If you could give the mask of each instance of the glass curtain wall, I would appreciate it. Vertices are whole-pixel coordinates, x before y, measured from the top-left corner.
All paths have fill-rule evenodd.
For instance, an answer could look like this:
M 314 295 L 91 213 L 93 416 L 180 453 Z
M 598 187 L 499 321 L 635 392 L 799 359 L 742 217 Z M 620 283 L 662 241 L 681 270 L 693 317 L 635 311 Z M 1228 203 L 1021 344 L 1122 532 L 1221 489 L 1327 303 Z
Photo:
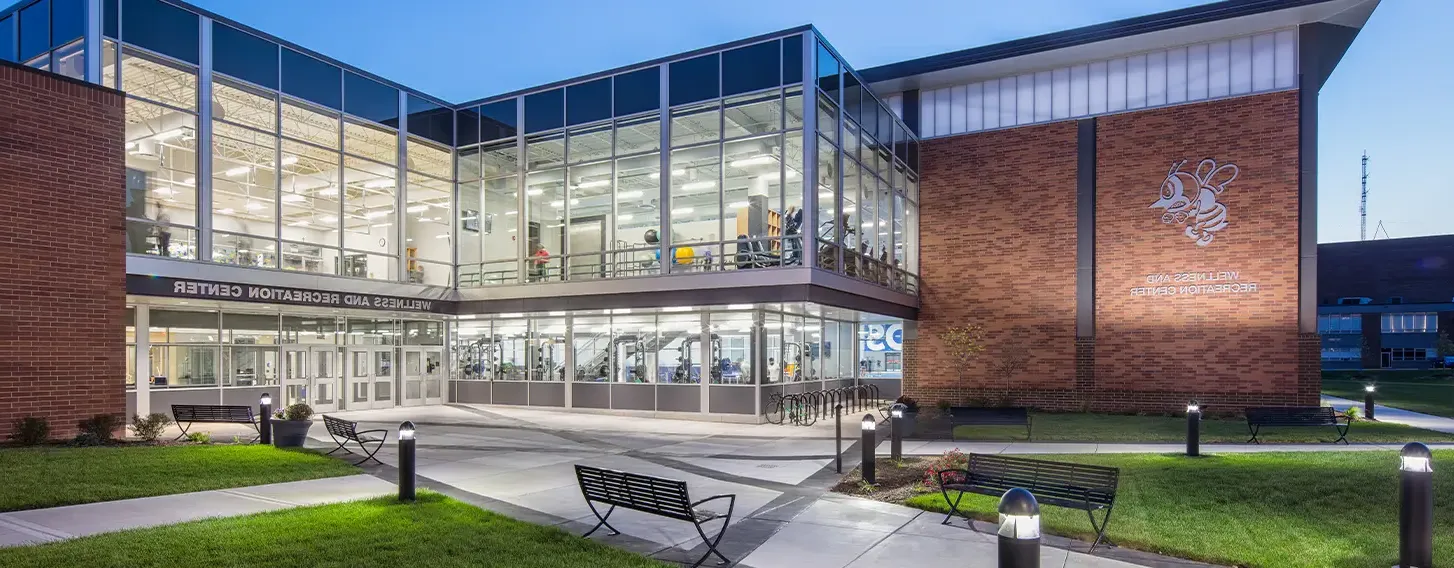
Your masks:
M 818 266 L 906 293 L 917 294 L 918 246 L 918 141 L 879 98 L 863 85 L 861 78 L 820 38 L 815 52 L 818 141 Z

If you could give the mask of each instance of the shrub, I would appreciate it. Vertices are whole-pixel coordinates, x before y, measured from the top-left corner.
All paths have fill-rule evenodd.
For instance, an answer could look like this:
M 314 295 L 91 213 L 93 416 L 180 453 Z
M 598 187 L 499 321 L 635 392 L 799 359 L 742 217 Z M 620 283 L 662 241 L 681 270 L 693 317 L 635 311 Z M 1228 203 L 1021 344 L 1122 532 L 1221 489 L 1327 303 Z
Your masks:
M 26 417 L 13 421 L 13 432 L 9 435 L 9 439 L 22 446 L 31 446 L 38 445 L 46 441 L 49 437 L 50 427 L 47 419 L 40 417 Z
M 111 414 L 98 414 L 78 422 L 78 428 L 82 434 L 89 434 L 102 443 L 106 443 L 111 441 L 116 430 L 124 425 L 119 416 Z
M 310 420 L 314 412 L 308 404 L 298 403 L 287 407 L 274 413 L 274 418 L 287 421 L 305 421 Z
M 133 428 L 138 437 L 148 442 L 153 442 L 162 434 L 166 427 L 172 423 L 171 418 L 165 414 L 159 413 L 152 413 L 144 417 L 137 415 L 133 416 Z
M 1342 413 L 1351 421 L 1358 421 L 1361 417 L 1361 412 L 1359 408 L 1355 406 L 1351 406 Z
M 905 395 L 906 396 L 901 396 L 896 399 L 896 403 L 903 404 L 907 407 L 905 411 L 907 413 L 917 413 L 920 409 L 919 404 L 916 399 Z
M 211 444 L 211 440 L 210 433 L 206 432 L 192 432 L 187 435 L 186 439 L 191 442 L 201 444 Z
M 89 432 L 82 432 L 73 438 L 71 444 L 75 446 L 96 446 L 103 445 L 107 442 L 100 438 L 93 433 Z
M 922 485 L 927 489 L 936 491 L 940 489 L 939 480 L 939 471 L 963 470 L 967 465 L 968 459 L 966 455 L 959 450 L 955 449 L 945 452 L 941 457 L 937 458 L 927 467 Z M 947 479 L 951 482 L 963 481 L 961 472 L 960 476 L 946 475 Z

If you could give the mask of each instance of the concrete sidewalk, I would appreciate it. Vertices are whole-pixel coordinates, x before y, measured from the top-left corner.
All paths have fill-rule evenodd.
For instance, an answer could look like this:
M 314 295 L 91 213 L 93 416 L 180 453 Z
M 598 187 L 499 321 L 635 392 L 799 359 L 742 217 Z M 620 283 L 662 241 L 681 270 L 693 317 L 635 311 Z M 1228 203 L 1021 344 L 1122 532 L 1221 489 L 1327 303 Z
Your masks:
M 1375 399 L 1375 419 L 1379 421 L 1400 424 L 1445 433 L 1454 433 L 1454 419 L 1410 411 L 1377 404 Z M 1363 405 L 1362 401 L 1355 401 L 1323 394 L 1321 398 L 1323 402 L 1330 404 L 1337 410 L 1342 411 L 1350 407 L 1357 407 L 1361 412 Z
M 4 513 L 0 513 L 0 547 L 37 544 L 103 533 L 173 524 L 210 518 L 237 516 L 304 506 L 344 502 L 395 494 L 396 486 L 373 476 L 360 474 L 351 476 L 319 479 L 256 486 L 113 501 Z

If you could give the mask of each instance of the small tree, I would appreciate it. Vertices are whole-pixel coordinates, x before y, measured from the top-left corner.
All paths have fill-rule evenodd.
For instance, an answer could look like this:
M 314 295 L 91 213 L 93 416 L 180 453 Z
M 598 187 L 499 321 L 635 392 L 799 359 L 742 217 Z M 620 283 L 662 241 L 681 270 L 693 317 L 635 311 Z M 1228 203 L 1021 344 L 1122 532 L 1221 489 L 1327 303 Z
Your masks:
M 1022 345 L 1015 343 L 1007 343 L 996 351 L 995 355 L 990 364 L 990 371 L 997 378 L 1001 380 L 1007 397 L 1012 388 L 1012 382 L 1015 376 L 1022 372 L 1028 365 L 1030 358 L 1029 350 Z M 1003 402 L 1008 404 L 1008 400 Z
M 953 326 L 946 329 L 939 336 L 949 354 L 958 365 L 958 374 L 961 381 L 965 376 L 966 371 L 985 350 L 985 344 L 986 332 L 980 324 L 970 323 L 959 326 Z
M 1454 357 L 1454 339 L 1451 339 L 1448 330 L 1440 332 L 1437 340 L 1436 347 L 1438 353 L 1441 358 Z

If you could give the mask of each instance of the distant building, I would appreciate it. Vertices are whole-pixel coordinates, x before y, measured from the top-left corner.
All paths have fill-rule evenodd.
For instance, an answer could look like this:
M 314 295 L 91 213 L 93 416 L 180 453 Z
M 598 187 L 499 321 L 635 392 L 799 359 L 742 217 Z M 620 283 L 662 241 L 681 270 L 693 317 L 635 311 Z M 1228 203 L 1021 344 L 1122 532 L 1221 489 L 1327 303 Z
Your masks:
M 1318 248 L 1319 331 L 1322 335 L 1322 368 L 1327 369 L 1406 369 L 1433 368 L 1444 364 L 1437 349 L 1440 332 L 1454 332 L 1454 235 L 1322 244 Z

